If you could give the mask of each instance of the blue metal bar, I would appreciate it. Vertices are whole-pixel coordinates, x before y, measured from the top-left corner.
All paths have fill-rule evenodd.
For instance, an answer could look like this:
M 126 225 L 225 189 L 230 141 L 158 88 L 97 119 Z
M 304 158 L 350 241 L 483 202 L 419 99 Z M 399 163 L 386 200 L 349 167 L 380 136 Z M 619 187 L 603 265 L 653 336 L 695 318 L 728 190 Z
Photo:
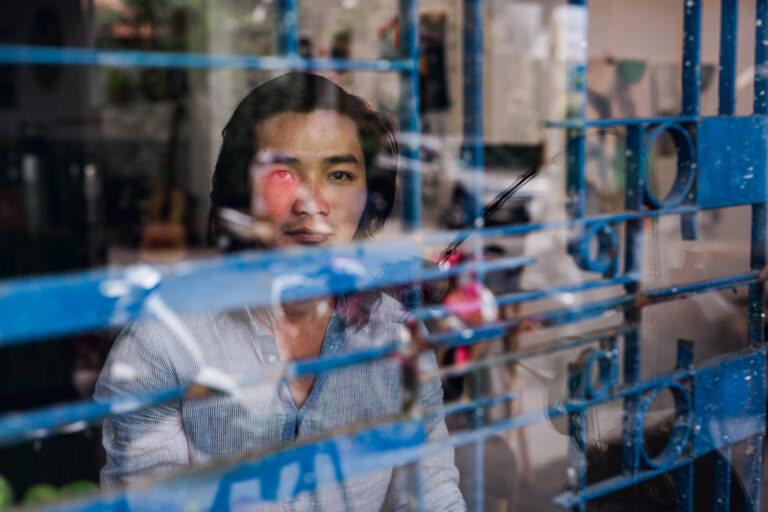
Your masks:
M 496 297 L 496 302 L 500 305 L 516 304 L 517 303 L 534 301 L 559 295 L 566 293 L 576 293 L 608 287 L 627 284 L 636 281 L 633 277 L 621 276 L 615 278 L 602 281 L 591 282 L 568 286 L 559 287 L 543 290 L 539 290 L 527 292 L 519 292 Z
M 533 301 L 560 295 L 567 293 L 576 293 L 634 282 L 634 279 L 629 277 L 618 277 L 613 279 L 586 283 L 543 290 L 539 290 L 528 292 L 518 292 L 506 295 L 502 295 L 495 298 L 498 305 L 507 305 Z M 446 307 L 431 307 L 420 310 L 416 310 L 411 313 L 414 317 L 422 319 L 429 319 L 442 318 L 452 313 L 451 309 Z
M 399 72 L 417 72 L 417 59 L 391 60 L 367 60 L 314 58 L 306 59 L 293 56 L 259 56 L 160 52 L 117 50 L 105 50 L 70 47 L 55 47 L 12 45 L 0 45 L 0 64 L 37 64 L 142 68 L 152 67 L 175 68 L 198 68 L 211 69 L 218 68 L 272 70 L 276 71 L 303 70 Z
M 545 410 L 522 414 L 495 424 L 497 426 L 506 425 L 507 429 L 523 427 L 542 420 L 555 418 L 575 411 L 584 410 L 602 404 L 658 388 L 665 388 L 681 380 L 695 377 L 697 372 L 718 364 L 756 354 L 765 354 L 765 349 L 744 348 L 725 355 L 716 356 L 701 363 L 699 368 L 677 368 L 671 371 L 662 373 L 650 378 L 640 379 L 634 384 L 614 389 L 611 393 L 590 399 L 571 400 L 554 404 Z
M 446 416 L 463 412 L 471 411 L 477 408 L 486 408 L 516 400 L 520 397 L 520 392 L 513 391 L 500 395 L 480 398 L 476 400 L 464 400 L 444 406 L 437 407 L 433 409 L 425 409 L 424 413 L 426 417 Z
M 567 210 L 569 216 L 573 218 L 581 218 L 585 215 L 586 199 L 585 192 L 586 188 L 585 173 L 586 144 L 583 128 L 583 123 L 586 117 L 587 93 L 587 58 L 586 54 L 587 32 L 587 0 L 569 0 L 569 4 L 575 9 L 579 6 L 582 10 L 580 21 L 583 26 L 577 27 L 581 30 L 580 37 L 581 41 L 572 40 L 568 43 L 577 48 L 583 48 L 583 52 L 576 52 L 578 56 L 575 60 L 572 55 L 566 63 L 566 120 L 574 123 L 571 128 L 566 129 L 566 166 Z M 578 11 L 572 10 L 573 16 Z M 574 22 L 573 27 L 577 26 Z
M 567 484 L 570 491 L 576 493 L 586 486 L 587 478 L 587 463 L 586 459 L 587 445 L 587 420 L 586 411 L 582 409 L 568 414 L 568 430 L 571 441 L 568 446 L 568 475 Z M 569 395 L 572 400 L 584 400 L 586 396 L 584 387 L 581 383 L 583 376 L 581 370 L 577 369 L 575 364 L 570 364 L 568 369 Z M 571 509 L 580 512 L 585 512 L 584 504 L 578 504 Z
M 681 115 L 682 116 L 648 118 L 586 119 L 569 119 L 558 121 L 549 121 L 545 122 L 545 127 L 574 128 L 590 128 L 618 126 L 651 125 L 670 123 L 683 123 L 696 122 L 699 118 L 695 116 Z
M 416 64 L 413 68 L 401 74 L 401 105 L 400 118 L 401 132 L 407 135 L 401 148 L 403 167 L 401 171 L 402 222 L 405 232 L 414 231 L 420 228 L 422 220 L 421 201 L 421 117 L 420 80 L 418 64 L 420 59 L 419 34 L 419 15 L 418 0 L 399 0 L 400 51 L 403 57 Z M 417 510 L 421 511 L 423 506 L 423 469 L 421 463 L 417 462 L 415 468 L 415 478 L 409 479 L 409 493 L 415 493 Z M 404 396 L 418 397 L 420 382 L 416 375 L 410 375 L 406 369 L 403 380 Z M 416 399 L 409 403 L 404 403 L 403 408 L 409 414 L 418 415 L 420 405 Z M 410 350 L 410 362 L 406 368 L 418 368 L 418 350 Z M 417 307 L 421 305 L 421 297 L 417 296 L 406 304 L 406 307 Z
M 518 362 L 524 359 L 572 349 L 588 344 L 597 342 L 608 337 L 621 336 L 629 330 L 625 328 L 615 329 L 601 330 L 571 339 L 564 340 L 558 339 L 557 341 L 543 344 L 537 344 L 536 347 L 496 355 L 460 365 L 444 366 L 432 372 L 421 374 L 424 382 L 448 376 L 462 375 L 476 370 Z
M 421 249 L 412 242 L 401 240 L 302 250 L 260 251 L 234 254 L 212 260 L 160 266 L 137 265 L 119 269 L 112 269 L 32 279 L 19 279 L 0 282 L 0 340 L 5 346 L 38 340 L 43 337 L 120 326 L 137 319 L 154 316 L 147 300 L 159 300 L 176 313 L 239 309 L 244 305 L 263 306 L 279 301 L 286 302 L 359 291 L 369 286 L 375 288 L 411 282 L 419 278 L 422 266 Z M 242 286 L 243 282 L 259 283 L 259 286 Z
M 747 502 L 752 506 L 747 510 L 756 511 L 760 510 L 761 492 L 761 480 L 763 449 L 763 434 L 759 434 L 751 437 L 747 440 L 746 447 L 746 463 L 744 479 Z
M 297 0 L 279 0 L 277 7 L 277 12 L 278 52 L 284 55 L 293 56 L 298 55 L 299 39 L 298 8 L 298 4 Z
M 685 0 L 684 7 L 683 75 L 682 80 L 683 96 L 682 115 L 689 116 L 698 116 L 700 109 L 701 61 L 700 48 L 701 26 L 701 0 Z
M 760 273 L 764 272 L 768 261 L 768 206 L 764 203 L 752 204 L 752 217 L 750 263 L 751 268 Z M 749 290 L 749 341 L 753 344 L 763 344 L 765 340 L 765 282 L 761 280 L 750 285 Z
M 604 495 L 612 493 L 658 476 L 667 472 L 684 466 L 692 463 L 694 459 L 686 457 L 674 463 L 664 467 L 651 469 L 641 470 L 631 474 L 612 477 L 604 480 L 598 483 L 586 486 L 580 493 L 566 492 L 556 497 L 553 501 L 560 506 L 568 508 L 572 508 Z
M 755 73 L 754 86 L 754 114 L 768 114 L 768 47 L 764 44 L 768 39 L 768 0 L 757 0 L 756 5 Z
M 567 210 L 570 217 L 577 218 L 583 218 L 586 206 L 586 184 L 584 172 L 585 156 L 585 139 L 583 130 L 574 128 L 569 128 L 566 133 L 567 149 L 567 195 L 568 199 Z
M 644 130 L 642 126 L 635 125 L 627 127 L 625 210 L 634 212 L 644 215 L 643 200 L 643 189 L 641 182 L 644 172 Z M 637 280 L 641 278 L 643 219 L 632 219 L 627 221 L 625 235 L 625 246 L 624 269 L 625 274 L 632 276 Z M 628 293 L 636 293 L 637 284 L 628 289 Z
M 169 401 L 186 398 L 190 386 L 181 386 L 164 390 L 128 397 L 117 397 L 102 401 L 87 401 L 45 408 L 34 412 L 10 413 L 0 416 L 0 446 L 81 430 L 108 415 L 120 415 L 136 412 L 142 409 Z M 337 354 L 306 361 L 297 361 L 286 363 L 276 367 L 255 370 L 232 376 L 234 384 L 240 388 L 293 379 L 326 371 L 336 368 L 369 362 L 397 354 L 401 348 L 399 342 L 367 350 Z M 440 414 L 442 405 L 431 410 L 431 414 Z M 210 393 L 227 391 L 210 389 Z
M 464 31 L 463 62 L 464 77 L 463 128 L 462 161 L 466 169 L 471 169 L 474 175 L 472 195 L 466 203 L 466 217 L 470 226 L 477 228 L 482 227 L 484 182 L 483 176 L 484 158 L 483 97 L 483 0 L 463 0 L 464 11 L 463 16 Z
M 401 149 L 404 165 L 402 172 L 402 186 L 403 224 L 406 231 L 412 231 L 421 227 L 421 199 L 420 144 L 421 120 L 420 80 L 418 64 L 420 58 L 419 37 L 419 17 L 417 0 L 400 0 L 399 7 L 400 33 L 400 47 L 404 60 L 415 64 L 403 72 L 401 79 L 401 111 L 400 115 L 401 131 L 406 134 Z
M 674 471 L 675 476 L 676 504 L 676 508 L 677 512 L 690 512 L 693 510 L 694 496 L 694 462 L 690 462 L 681 466 Z
M 719 105 L 718 114 L 723 115 L 731 115 L 735 114 L 736 95 L 735 82 L 737 66 L 738 32 L 738 0 L 721 0 L 720 64 L 719 73 Z
M 700 210 L 695 207 L 676 207 L 667 209 L 653 210 L 648 210 L 641 213 L 635 212 L 626 212 L 595 215 L 585 218 L 578 218 L 527 224 L 519 224 L 499 227 L 487 228 L 480 230 L 466 230 L 439 232 L 429 234 L 424 236 L 424 243 L 429 245 L 449 243 L 460 237 L 476 235 L 486 238 L 520 235 L 538 231 L 561 229 L 583 226 L 591 224 L 602 224 L 613 223 L 672 215 L 692 214 Z
M 750 272 L 742 274 L 713 280 L 709 281 L 705 281 L 683 285 L 646 290 L 640 293 L 641 298 L 639 302 L 643 304 L 653 304 L 670 300 L 686 298 L 691 296 L 697 294 L 748 285 L 757 281 L 762 282 L 765 278 L 758 272 Z
M 555 310 L 518 317 L 511 320 L 487 324 L 458 332 L 447 332 L 430 335 L 426 340 L 436 347 L 449 346 L 459 346 L 472 344 L 478 341 L 501 337 L 508 334 L 514 334 L 519 327 L 525 322 L 532 322 L 541 328 L 552 327 L 580 321 L 598 316 L 626 306 L 636 301 L 636 296 L 624 296 L 575 307 Z
M 464 34 L 463 60 L 464 78 L 464 118 L 462 154 L 462 160 L 465 167 L 472 170 L 474 176 L 472 193 L 465 202 L 465 213 L 468 224 L 476 229 L 483 227 L 484 167 L 483 93 L 483 0 L 463 0 L 464 10 L 463 14 Z M 474 445 L 473 459 L 474 469 L 474 511 L 484 511 L 484 440 L 478 440 Z M 470 418 L 474 430 L 482 428 L 484 408 L 475 408 Z M 477 372 L 472 375 L 474 380 L 473 393 L 476 400 L 480 398 L 481 388 L 481 374 Z M 475 255 L 477 259 L 482 259 L 482 246 L 477 246 Z M 479 272 L 478 278 L 483 279 L 483 273 Z
M 0 416 L 0 446 L 4 446 L 37 439 L 49 437 L 63 433 L 70 433 L 80 431 L 106 416 L 113 414 L 125 414 L 137 411 L 160 403 L 183 398 L 186 393 L 186 386 L 151 393 L 117 398 L 104 402 L 89 401 L 51 407 L 37 411 L 29 412 L 10 413 Z
M 723 450 L 722 457 L 717 457 L 716 462 L 714 479 L 715 483 L 714 500 L 714 512 L 730 512 L 731 508 L 730 501 L 731 473 L 732 472 L 731 459 L 731 446 L 726 446 Z
M 479 274 L 501 270 L 506 270 L 525 267 L 535 263 L 535 259 L 528 257 L 512 257 L 495 260 L 483 261 L 472 261 L 448 268 L 441 268 L 435 267 L 427 269 L 420 274 L 420 279 L 424 281 L 443 278 L 456 275 L 472 273 Z
M 507 321 L 488 324 L 459 332 L 445 332 L 431 335 L 428 340 L 436 344 L 463 345 L 512 333 L 525 322 L 534 322 L 541 328 L 549 327 L 584 320 L 623 306 L 628 325 L 638 326 L 640 309 L 645 306 L 688 297 L 697 294 L 748 285 L 756 281 L 762 282 L 767 278 L 759 273 L 753 272 L 720 279 L 675 287 L 668 287 L 651 290 L 579 306 L 574 308 L 565 308 L 522 316 Z M 630 359 L 625 361 L 625 379 L 636 380 L 639 376 L 639 333 L 628 333 L 627 338 L 628 344 L 637 344 L 634 350 L 625 345 L 625 356 Z M 427 310 L 420 316 L 427 318 L 439 316 L 441 309 Z M 628 286 L 634 289 L 633 283 Z
M 755 77 L 754 82 L 754 113 L 760 115 L 768 114 L 768 78 L 765 73 L 768 69 L 768 47 L 765 43 L 768 39 L 768 0 L 757 0 L 756 7 Z M 757 271 L 764 271 L 768 262 L 768 206 L 764 203 L 752 204 L 750 268 Z M 749 286 L 749 342 L 756 345 L 765 343 L 765 282 L 757 282 Z M 762 168 L 761 172 L 766 173 L 768 169 Z
M 644 124 L 636 124 L 627 126 L 625 210 L 636 211 L 640 215 L 644 215 L 642 179 L 645 173 L 644 166 Z M 639 438 L 642 434 L 638 420 L 638 409 L 642 397 L 640 393 L 634 393 L 625 398 L 623 406 L 626 420 L 622 424 L 622 456 L 621 465 L 623 474 L 634 478 L 639 471 L 641 458 Z M 624 381 L 628 386 L 637 383 L 641 376 L 640 332 L 641 312 L 636 303 L 634 307 L 627 307 L 624 312 L 625 321 L 631 328 L 624 336 Z M 633 219 L 626 222 L 625 238 L 624 272 L 636 280 L 625 285 L 626 294 L 635 295 L 639 290 L 639 282 L 642 272 L 643 219 Z

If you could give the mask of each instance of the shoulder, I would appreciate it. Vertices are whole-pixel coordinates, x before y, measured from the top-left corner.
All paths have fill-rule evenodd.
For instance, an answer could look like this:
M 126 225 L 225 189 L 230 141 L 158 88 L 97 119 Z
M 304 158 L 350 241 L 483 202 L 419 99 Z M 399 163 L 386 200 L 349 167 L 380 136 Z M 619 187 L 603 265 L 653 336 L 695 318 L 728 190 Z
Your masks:
M 130 381 L 134 392 L 143 389 L 157 389 L 179 384 L 195 377 L 203 367 L 207 367 L 212 358 L 222 353 L 222 343 L 236 343 L 238 339 L 251 339 L 252 335 L 249 325 L 238 313 L 216 312 L 207 312 L 198 314 L 171 315 L 163 319 L 141 319 L 123 328 L 111 349 L 97 385 L 97 393 Z

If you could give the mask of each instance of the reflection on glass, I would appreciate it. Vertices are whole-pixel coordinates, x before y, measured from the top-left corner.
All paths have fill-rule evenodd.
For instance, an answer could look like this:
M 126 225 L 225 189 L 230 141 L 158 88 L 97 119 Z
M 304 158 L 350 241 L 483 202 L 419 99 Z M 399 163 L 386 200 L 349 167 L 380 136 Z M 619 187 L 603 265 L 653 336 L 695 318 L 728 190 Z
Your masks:
M 108 459 L 101 475 L 104 486 L 147 480 L 186 466 L 303 440 L 354 424 L 398 415 L 403 405 L 402 369 L 398 360 L 388 359 L 292 378 L 277 370 L 289 362 L 375 348 L 402 340 L 402 305 L 382 292 L 372 291 L 339 298 L 326 297 L 295 303 L 281 303 L 279 295 L 272 307 L 256 309 L 246 306 L 232 312 L 176 316 L 161 305 L 151 304 L 156 320 L 129 326 L 120 336 L 95 387 L 98 400 L 184 386 L 205 387 L 213 396 L 163 404 L 131 414 L 112 417 L 105 422 L 103 440 Z M 369 238 L 382 227 L 393 207 L 396 169 L 377 166 L 377 155 L 385 151 L 391 160 L 397 157 L 394 129 L 389 119 L 324 77 L 291 72 L 256 88 L 238 105 L 223 132 L 224 137 L 214 173 L 208 241 L 228 251 L 251 247 L 276 248 L 331 245 Z M 368 510 L 405 505 L 409 489 L 407 468 L 395 466 L 319 490 L 317 495 L 299 495 L 292 506 L 302 508 L 317 500 L 333 508 Z M 461 510 L 464 506 L 450 449 L 424 459 L 424 499 L 440 510 Z M 419 402 L 422 407 L 438 406 L 443 400 L 439 380 L 420 387 Z M 448 432 L 440 415 L 425 423 L 429 442 L 445 440 Z M 239 387 L 237 374 L 263 373 L 260 383 Z M 419 359 L 422 371 L 436 366 L 435 354 L 426 351 Z

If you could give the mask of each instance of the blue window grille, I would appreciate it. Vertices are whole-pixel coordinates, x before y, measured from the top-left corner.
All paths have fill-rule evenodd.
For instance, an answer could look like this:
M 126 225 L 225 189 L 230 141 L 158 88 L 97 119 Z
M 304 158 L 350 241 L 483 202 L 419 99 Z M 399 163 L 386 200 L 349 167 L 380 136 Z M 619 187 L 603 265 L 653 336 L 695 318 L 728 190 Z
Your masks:
M 765 316 L 764 312 L 767 229 L 766 137 L 768 45 L 768 0 L 757 0 L 753 116 L 735 117 L 738 0 L 722 0 L 718 116 L 705 117 L 700 114 L 702 0 L 684 0 L 683 103 L 679 117 L 586 120 L 586 60 L 568 62 L 568 119 L 549 124 L 566 130 L 568 220 L 494 228 L 483 227 L 481 201 L 470 203 L 473 226 L 458 235 L 479 239 L 566 228 L 578 233 L 568 250 L 579 267 L 601 278 L 581 285 L 509 294 L 498 298 L 498 304 L 516 304 L 557 294 L 622 285 L 626 292 L 622 297 L 501 321 L 465 331 L 430 335 L 427 340 L 435 347 L 467 345 L 516 332 L 528 319 L 547 327 L 582 321 L 613 310 L 623 312 L 624 326 L 572 339 L 534 353 L 512 352 L 491 361 L 473 361 L 455 372 L 467 373 L 489 365 L 508 363 L 547 353 L 587 346 L 586 355 L 568 366 L 569 397 L 545 409 L 484 423 L 481 410 L 494 403 L 515 400 L 515 393 L 446 405 L 432 412 L 411 408 L 396 420 L 281 449 L 259 457 L 200 469 L 145 487 L 112 491 L 52 507 L 58 510 L 154 509 L 158 503 L 188 503 L 196 488 L 214 483 L 218 490 L 213 503 L 198 503 L 198 508 L 228 509 L 230 488 L 237 482 L 260 480 L 267 499 L 283 499 L 324 484 L 395 464 L 416 464 L 422 456 L 450 447 L 475 444 L 476 495 L 464 497 L 478 510 L 483 510 L 483 441 L 489 437 L 551 418 L 566 417 L 571 441 L 566 491 L 552 499 L 567 509 L 584 510 L 587 502 L 665 473 L 675 475 L 678 510 L 692 510 L 695 459 L 718 449 L 726 455 L 716 468 L 714 495 L 719 510 L 729 510 L 731 445 L 746 440 L 745 489 L 751 510 L 759 510 L 763 439 L 766 405 Z M 159 304 L 181 313 L 271 303 L 270 287 L 282 276 L 300 273 L 311 278 L 311 285 L 283 290 L 282 300 L 289 301 L 420 282 L 444 275 L 445 270 L 424 268 L 419 244 L 409 239 L 316 249 L 304 253 L 273 251 L 232 255 L 215 260 L 158 266 L 144 265 L 30 279 L 7 280 L 0 283 L 0 342 L 6 347 L 66 334 L 117 326 L 154 314 Z M 402 74 L 401 129 L 412 136 L 405 139 L 402 187 L 404 225 L 412 231 L 421 227 L 419 159 L 418 3 L 414 0 L 400 0 L 402 58 L 395 60 L 306 59 L 298 56 L 298 8 L 295 0 L 279 0 L 279 55 L 266 57 L 144 52 L 0 45 L 0 63 L 281 70 L 367 70 Z M 696 239 L 699 211 L 746 204 L 752 208 L 750 272 L 713 280 L 651 290 L 640 288 L 643 219 L 661 216 L 679 216 L 683 239 Z M 737 286 L 749 286 L 749 347 L 694 366 L 692 342 L 679 340 L 675 370 L 642 379 L 640 323 L 643 307 Z M 184 398 L 190 390 L 182 387 L 125 399 L 54 406 L 36 412 L 0 416 L 0 446 L 23 442 L 97 422 L 109 414 L 125 414 L 163 401 Z M 627 133 L 625 210 L 619 214 L 586 215 L 585 130 L 605 126 L 625 126 Z M 464 0 L 464 142 L 461 155 L 467 168 L 477 171 L 476 197 L 483 197 L 482 0 Z M 613 400 L 623 400 L 621 474 L 587 485 L 587 411 Z M 416 358 L 415 348 L 393 344 L 364 351 L 283 365 L 283 377 L 294 377 L 387 357 Z M 647 159 L 651 145 L 664 132 L 673 138 L 679 160 L 673 186 L 665 198 L 656 197 L 648 184 Z M 649 405 L 662 390 L 670 391 L 675 403 L 675 426 L 663 451 L 651 456 L 642 436 Z M 461 412 L 474 412 L 471 428 L 455 433 L 442 445 L 426 444 L 422 421 L 425 415 Z M 333 454 L 336 473 L 277 486 L 276 474 L 289 465 L 299 465 L 301 475 L 312 474 L 316 454 Z M 481 273 L 490 269 L 490 263 L 475 260 L 451 271 Z M 454 240 L 457 233 L 427 234 L 427 244 Z M 505 260 L 505 266 L 522 267 L 533 262 L 529 257 Z M 347 272 L 349 260 L 364 264 L 365 274 Z M 573 0 L 574 9 L 586 18 L 586 1 Z M 238 286 L 245 280 L 264 283 L 262 289 Z M 414 507 L 419 509 L 419 478 L 414 484 Z M 248 379 L 269 378 L 255 372 Z

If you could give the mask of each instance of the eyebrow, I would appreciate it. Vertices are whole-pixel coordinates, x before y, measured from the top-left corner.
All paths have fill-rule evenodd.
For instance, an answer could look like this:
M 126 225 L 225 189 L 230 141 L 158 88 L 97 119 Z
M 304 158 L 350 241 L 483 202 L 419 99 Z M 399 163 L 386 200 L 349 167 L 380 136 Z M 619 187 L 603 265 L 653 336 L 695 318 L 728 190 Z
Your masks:
M 278 152 L 267 152 L 257 157 L 259 164 L 282 164 L 299 166 L 301 164 L 301 160 L 284 153 Z M 323 163 L 327 165 L 352 164 L 359 166 L 361 165 L 357 157 L 352 154 L 340 154 L 330 156 L 323 159 Z
M 300 160 L 296 158 L 280 152 L 275 152 L 267 151 L 265 152 L 260 152 L 257 156 L 257 162 L 262 165 L 269 164 L 277 164 L 298 165 L 300 164 Z
M 328 157 L 324 159 L 324 163 L 329 165 L 348 164 L 354 164 L 359 166 L 360 164 L 359 160 L 355 156 L 351 154 L 343 154 L 341 155 L 335 155 Z

